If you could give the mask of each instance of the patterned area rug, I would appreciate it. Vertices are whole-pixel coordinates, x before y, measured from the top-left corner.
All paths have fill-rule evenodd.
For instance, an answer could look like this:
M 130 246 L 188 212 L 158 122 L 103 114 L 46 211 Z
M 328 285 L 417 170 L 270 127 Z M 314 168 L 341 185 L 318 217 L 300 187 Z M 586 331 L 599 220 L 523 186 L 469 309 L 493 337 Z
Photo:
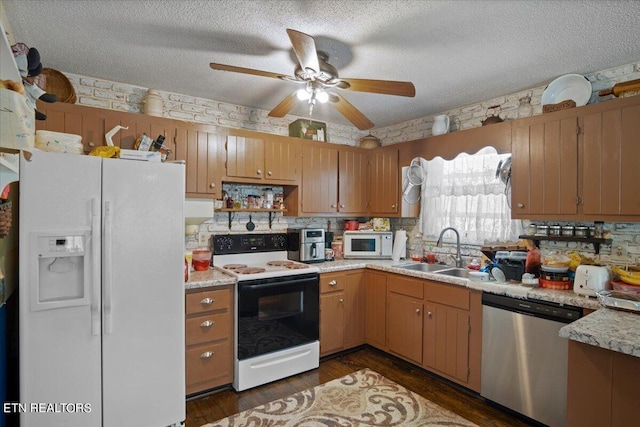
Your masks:
M 234 415 L 201 427 L 247 426 L 290 427 L 335 426 L 343 427 L 378 426 L 478 426 L 469 421 L 412 392 L 377 373 L 368 369 L 364 369 L 315 387 Z

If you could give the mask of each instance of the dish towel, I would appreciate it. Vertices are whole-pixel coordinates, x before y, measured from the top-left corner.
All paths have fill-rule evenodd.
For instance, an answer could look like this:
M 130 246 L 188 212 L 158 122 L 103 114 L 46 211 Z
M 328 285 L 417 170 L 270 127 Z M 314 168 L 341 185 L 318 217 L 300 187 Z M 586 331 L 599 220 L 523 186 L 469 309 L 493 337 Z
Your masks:
M 395 236 L 393 244 L 392 255 L 392 261 L 397 264 L 401 258 L 406 258 L 406 249 L 407 235 L 405 230 L 396 230 Z

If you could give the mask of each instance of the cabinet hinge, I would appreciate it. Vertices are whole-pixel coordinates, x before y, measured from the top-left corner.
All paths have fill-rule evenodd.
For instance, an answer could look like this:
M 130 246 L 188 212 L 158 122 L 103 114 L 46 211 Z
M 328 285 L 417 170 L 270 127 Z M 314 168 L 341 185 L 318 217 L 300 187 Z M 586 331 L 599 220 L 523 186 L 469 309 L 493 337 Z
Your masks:
M 576 134 L 578 135 L 582 134 L 582 128 L 579 126 L 577 126 L 576 130 Z
M 583 200 L 581 196 L 577 196 L 576 200 L 576 204 L 579 205 L 583 203 Z

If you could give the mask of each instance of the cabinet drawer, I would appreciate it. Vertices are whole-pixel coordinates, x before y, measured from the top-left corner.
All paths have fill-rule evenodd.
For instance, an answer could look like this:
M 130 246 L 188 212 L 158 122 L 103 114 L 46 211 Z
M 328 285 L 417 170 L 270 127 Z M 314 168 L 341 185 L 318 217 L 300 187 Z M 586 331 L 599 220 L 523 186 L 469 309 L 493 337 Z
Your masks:
M 346 277 L 344 274 L 328 274 L 320 276 L 320 292 L 323 293 L 331 292 L 345 289 L 345 285 Z
M 229 312 L 205 315 L 186 319 L 186 325 L 185 330 L 187 346 L 221 339 L 229 337 L 230 326 L 231 322 L 231 316 Z
M 413 279 L 401 276 L 394 275 L 389 277 L 388 288 L 389 292 L 392 292 L 412 297 L 414 298 L 423 299 L 424 291 L 423 281 L 418 279 Z
M 185 296 L 186 314 L 194 314 L 211 311 L 225 309 L 229 309 L 231 305 L 230 289 L 222 289 L 220 290 L 215 290 L 188 294 Z
M 207 381 L 222 376 L 231 374 L 231 362 L 232 354 L 229 340 L 223 343 L 200 346 L 195 348 L 187 349 L 185 361 L 186 367 L 186 385 Z
M 427 300 L 458 308 L 465 310 L 470 310 L 470 291 L 464 288 L 440 284 L 432 282 L 429 282 L 427 286 L 426 296 Z

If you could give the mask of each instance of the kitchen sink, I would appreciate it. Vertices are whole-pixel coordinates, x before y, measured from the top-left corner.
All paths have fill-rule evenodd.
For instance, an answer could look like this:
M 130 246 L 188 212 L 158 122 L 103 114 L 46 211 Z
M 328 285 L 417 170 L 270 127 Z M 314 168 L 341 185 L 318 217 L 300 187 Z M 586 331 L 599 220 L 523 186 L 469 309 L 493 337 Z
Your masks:
M 445 275 L 463 278 L 468 278 L 470 270 L 465 268 L 450 268 L 439 271 L 436 271 L 435 274 Z
M 411 264 L 407 264 L 395 266 L 395 267 L 404 269 L 411 270 L 426 272 L 436 272 L 440 270 L 450 269 L 452 267 L 445 265 L 434 264 L 418 263 L 413 263 Z

